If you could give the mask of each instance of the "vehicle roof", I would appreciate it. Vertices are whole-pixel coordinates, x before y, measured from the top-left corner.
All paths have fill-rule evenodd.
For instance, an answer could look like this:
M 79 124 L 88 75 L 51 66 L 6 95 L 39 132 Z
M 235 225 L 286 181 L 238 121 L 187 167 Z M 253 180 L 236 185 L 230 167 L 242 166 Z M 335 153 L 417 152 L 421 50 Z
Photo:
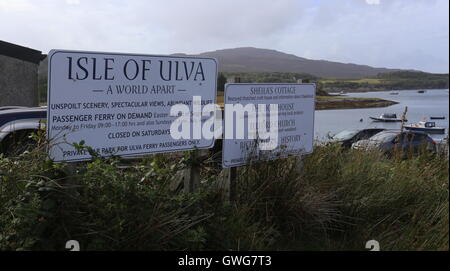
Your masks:
M 47 111 L 47 106 L 44 106 L 40 107 L 34 107 L 16 108 L 0 110 L 0 114 L 6 114 L 17 113 L 28 112 L 43 111 Z
M 381 132 L 380 131 L 380 135 L 382 133 L 393 133 L 397 134 L 401 132 L 401 130 L 399 129 L 387 129 Z M 422 131 L 408 130 L 404 130 L 403 133 L 412 133 L 423 134 L 428 135 L 427 133 Z
M 47 110 L 46 107 L 37 107 L 35 108 L 27 108 L 13 109 L 1 110 L 0 113 L 0 127 L 10 122 L 15 121 L 26 119 L 45 119 L 47 114 Z
M 8 110 L 22 108 L 26 108 L 28 107 L 20 106 L 0 106 L 0 111 L 4 110 Z
M 371 127 L 369 128 L 364 128 L 359 130 L 388 130 L 386 128 L 378 127 Z
M 381 128 L 381 127 L 379 128 L 375 127 L 372 127 L 368 128 L 363 128 L 347 129 L 343 130 L 340 132 L 349 131 L 359 131 L 374 130 L 386 130 L 386 128 Z

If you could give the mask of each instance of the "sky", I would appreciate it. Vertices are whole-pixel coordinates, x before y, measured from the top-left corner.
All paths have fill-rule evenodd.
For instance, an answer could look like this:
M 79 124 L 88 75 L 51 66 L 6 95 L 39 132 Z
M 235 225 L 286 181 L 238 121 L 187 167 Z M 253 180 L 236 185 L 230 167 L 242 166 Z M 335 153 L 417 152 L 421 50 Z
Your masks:
M 449 73 L 449 0 L 236 0 L 8 0 L 0 0 L 0 40 L 36 49 L 46 53 L 52 49 L 60 49 L 164 55 L 176 53 L 195 54 L 222 49 L 242 47 L 253 47 L 271 49 L 307 58 L 369 65 L 376 67 L 411 69 L 439 73 Z

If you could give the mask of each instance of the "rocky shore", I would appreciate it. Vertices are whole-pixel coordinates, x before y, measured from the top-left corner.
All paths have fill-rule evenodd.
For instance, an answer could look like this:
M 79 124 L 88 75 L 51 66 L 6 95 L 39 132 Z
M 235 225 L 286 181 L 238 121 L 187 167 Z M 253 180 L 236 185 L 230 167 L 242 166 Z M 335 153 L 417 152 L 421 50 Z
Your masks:
M 364 108 L 381 107 L 385 107 L 399 103 L 393 101 L 377 98 L 359 98 L 339 97 L 321 96 L 317 96 L 316 101 L 316 110 L 337 109 L 349 109 Z

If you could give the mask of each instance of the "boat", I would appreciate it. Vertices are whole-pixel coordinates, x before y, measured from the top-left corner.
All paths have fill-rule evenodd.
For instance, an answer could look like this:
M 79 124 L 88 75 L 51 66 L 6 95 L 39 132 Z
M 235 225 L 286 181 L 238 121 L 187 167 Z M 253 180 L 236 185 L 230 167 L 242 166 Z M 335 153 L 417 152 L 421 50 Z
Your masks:
M 331 96 L 340 96 L 342 95 L 338 92 L 329 92 L 328 95 Z
M 396 92 L 391 92 L 390 95 L 398 95 L 400 93 Z
M 430 119 L 445 119 L 445 116 L 431 116 Z
M 394 113 L 383 113 L 381 116 L 377 117 L 368 117 L 374 121 L 387 122 L 401 122 L 402 120 L 401 118 L 397 118 L 397 115 Z M 406 119 L 403 121 L 407 121 Z
M 328 95 L 331 96 L 347 96 L 346 92 L 342 91 L 338 92 L 328 92 Z
M 426 121 L 419 121 L 418 123 L 412 124 L 407 124 L 403 126 L 405 129 L 415 131 L 420 131 L 425 132 L 431 134 L 444 134 L 445 132 L 445 128 L 443 127 L 437 127 L 435 123 L 436 122 Z
M 425 90 L 419 90 L 416 92 L 421 93 L 425 93 Z

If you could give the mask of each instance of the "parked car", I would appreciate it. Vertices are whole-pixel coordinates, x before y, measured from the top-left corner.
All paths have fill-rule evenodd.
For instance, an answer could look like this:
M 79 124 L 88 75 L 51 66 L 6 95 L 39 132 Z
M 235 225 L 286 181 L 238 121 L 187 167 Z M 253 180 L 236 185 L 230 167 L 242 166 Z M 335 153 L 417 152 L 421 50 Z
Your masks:
M 365 140 L 361 140 L 353 144 L 352 147 L 354 149 L 379 149 L 385 153 L 392 154 L 396 150 L 405 152 L 410 151 L 417 153 L 421 147 L 425 148 L 429 151 L 436 152 L 436 144 L 434 140 L 426 133 L 418 131 L 405 131 L 401 132 L 400 130 L 387 130 L 379 133 L 370 138 Z
M 47 111 L 47 107 L 33 107 L 29 108 L 17 107 L 1 110 L 0 111 L 0 153 L 22 152 L 34 144 L 33 140 L 29 137 L 32 133 L 41 129 L 44 130 L 45 126 Z
M 27 107 L 19 106 L 1 106 L 0 109 L 0 111 L 5 110 L 16 109 L 25 108 Z
M 332 137 L 332 141 L 340 143 L 342 147 L 346 148 L 350 148 L 352 144 L 360 140 L 368 139 L 369 138 L 380 132 L 386 130 L 383 128 L 368 128 L 364 129 L 346 130 L 340 132 Z

